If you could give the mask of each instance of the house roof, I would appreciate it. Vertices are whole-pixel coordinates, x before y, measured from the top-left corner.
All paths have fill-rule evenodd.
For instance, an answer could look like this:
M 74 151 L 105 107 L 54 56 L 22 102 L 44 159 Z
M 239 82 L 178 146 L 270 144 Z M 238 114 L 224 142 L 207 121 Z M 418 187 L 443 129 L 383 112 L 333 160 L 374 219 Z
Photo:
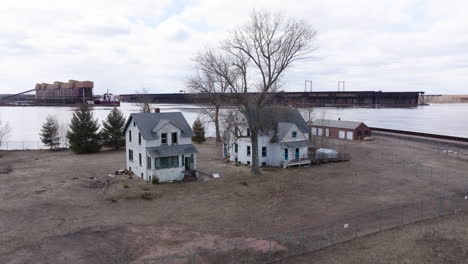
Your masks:
M 155 147 L 150 147 L 146 148 L 148 154 L 152 157 L 165 157 L 182 155 L 187 154 L 191 154 L 198 153 L 198 151 L 193 144 L 184 144 L 182 145 L 166 145 Z
M 351 129 L 355 129 L 360 126 L 364 122 L 354 121 L 350 121 L 334 120 L 318 119 L 313 121 L 312 126 L 331 127 L 338 128 Z
M 157 138 L 157 134 L 152 131 L 157 126 L 159 122 L 163 120 L 167 120 L 181 130 L 181 137 L 188 137 L 195 136 L 190 126 L 185 119 L 181 112 L 168 112 L 166 113 L 132 113 L 127 121 L 126 125 L 124 130 L 126 131 L 128 127 L 132 120 L 135 122 L 142 136 L 146 140 L 153 140 Z
M 302 141 L 300 141 L 284 142 L 280 144 L 288 148 L 294 148 L 307 147 L 311 147 L 315 146 L 306 140 Z
M 256 120 L 256 122 L 260 123 L 261 127 L 265 128 L 269 130 L 274 129 L 285 129 L 288 125 L 281 125 L 281 123 L 291 123 L 296 125 L 300 131 L 304 133 L 308 133 L 308 128 L 306 123 L 299 111 L 295 108 L 287 106 L 281 106 L 275 105 L 273 106 L 267 106 L 263 108 L 261 113 L 257 116 L 254 110 L 246 114 L 250 116 L 250 120 Z

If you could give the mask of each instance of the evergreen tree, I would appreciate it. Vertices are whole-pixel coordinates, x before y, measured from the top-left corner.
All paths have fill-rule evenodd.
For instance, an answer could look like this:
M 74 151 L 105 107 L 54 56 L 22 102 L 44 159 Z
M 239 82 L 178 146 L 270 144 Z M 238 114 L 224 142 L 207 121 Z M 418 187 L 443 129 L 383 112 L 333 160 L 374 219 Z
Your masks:
M 103 123 L 103 127 L 101 135 L 103 141 L 103 145 L 117 149 L 125 145 L 124 129 L 125 123 L 125 119 L 122 113 L 119 109 L 115 108 L 109 113 L 106 119 Z
M 92 113 L 87 105 L 82 105 L 77 109 L 76 109 L 71 120 L 70 129 L 67 133 L 67 138 L 69 142 L 70 148 L 76 153 L 90 153 L 99 151 L 101 147 L 100 142 L 99 126 L 96 119 L 94 119 Z
M 192 138 L 193 141 L 199 143 L 205 142 L 205 130 L 203 124 L 200 119 L 201 118 L 197 118 L 194 122 L 192 127 L 195 135 Z
M 58 122 L 56 118 L 52 116 L 47 116 L 46 120 L 42 127 L 40 135 L 42 143 L 47 146 L 51 149 L 55 148 L 60 144 L 60 140 Z

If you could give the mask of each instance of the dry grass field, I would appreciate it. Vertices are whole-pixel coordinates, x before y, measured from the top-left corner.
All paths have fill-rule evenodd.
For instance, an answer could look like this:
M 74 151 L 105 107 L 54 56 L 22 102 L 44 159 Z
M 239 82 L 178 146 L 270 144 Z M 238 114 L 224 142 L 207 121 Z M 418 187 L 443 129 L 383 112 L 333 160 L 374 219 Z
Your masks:
M 77 155 L 70 152 L 26 151 L 0 152 L 0 170 L 10 165 L 12 172 L 0 176 L 0 263 L 87 263 L 139 263 L 165 256 L 188 253 L 193 250 L 216 247 L 317 223 L 363 211 L 403 202 L 414 201 L 452 192 L 467 191 L 466 174 L 468 162 L 435 152 L 431 145 L 385 137 L 377 137 L 373 142 L 327 142 L 351 154 L 351 162 L 324 164 L 316 167 L 280 169 L 266 168 L 260 176 L 251 176 L 248 167 L 225 163 L 220 157 L 221 148 L 212 141 L 197 146 L 200 152 L 198 168 L 205 173 L 219 173 L 221 178 L 198 182 L 149 184 L 137 178 L 129 179 L 125 176 L 115 176 L 106 188 L 91 188 L 88 182 L 79 178 L 100 177 L 105 176 L 125 167 L 125 151 L 104 151 L 95 154 Z M 261 252 L 268 246 L 260 240 L 248 250 Z M 279 242 L 272 246 L 279 249 L 283 246 Z M 344 262 L 322 262 L 327 263 L 347 263 L 343 257 Z

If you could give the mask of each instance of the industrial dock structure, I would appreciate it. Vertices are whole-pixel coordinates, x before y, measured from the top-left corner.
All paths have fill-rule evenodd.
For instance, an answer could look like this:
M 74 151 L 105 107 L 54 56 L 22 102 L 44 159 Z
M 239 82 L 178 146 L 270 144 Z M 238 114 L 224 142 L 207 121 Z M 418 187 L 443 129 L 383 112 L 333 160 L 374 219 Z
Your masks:
M 52 84 L 44 83 L 40 83 L 36 84 L 35 89 L 36 96 L 35 101 L 36 104 L 51 105 L 56 105 L 63 104 L 67 105 L 71 104 L 84 103 L 94 100 L 93 91 L 94 83 L 91 81 L 83 81 L 69 80 L 68 83 L 61 82 L 57 81 Z
M 280 92 L 276 93 L 273 100 L 277 103 L 300 107 L 321 106 L 344 107 L 358 106 L 367 107 L 415 107 L 423 102 L 419 98 L 423 98 L 424 92 L 393 92 L 371 91 L 327 91 L 325 92 Z M 120 95 L 121 102 L 134 102 L 149 101 L 153 103 L 186 104 L 209 104 L 209 99 L 208 95 L 204 94 L 176 93 L 170 93 L 166 94 L 128 94 Z M 234 103 L 234 95 L 224 94 L 225 99 L 227 104 Z M 257 93 L 251 93 L 253 97 Z

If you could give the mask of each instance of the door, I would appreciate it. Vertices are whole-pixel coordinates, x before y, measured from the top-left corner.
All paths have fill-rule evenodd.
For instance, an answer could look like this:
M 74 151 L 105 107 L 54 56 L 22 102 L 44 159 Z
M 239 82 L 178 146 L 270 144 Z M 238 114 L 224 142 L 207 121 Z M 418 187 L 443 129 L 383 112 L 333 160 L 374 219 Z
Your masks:
M 338 137 L 340 138 L 338 139 L 345 139 L 345 131 L 340 130 L 339 133 Z
M 347 133 L 346 131 L 346 139 L 349 140 L 353 140 L 353 132 L 352 131 L 348 131 Z
M 287 160 L 288 160 L 288 150 L 289 149 L 285 148 L 284 155 L 284 159 Z
M 298 160 L 299 160 L 299 148 L 296 148 L 295 151 L 295 159 Z
M 190 171 L 191 169 L 191 158 L 189 155 L 188 157 L 184 157 L 185 160 L 184 161 L 185 167 L 184 165 L 185 171 Z

